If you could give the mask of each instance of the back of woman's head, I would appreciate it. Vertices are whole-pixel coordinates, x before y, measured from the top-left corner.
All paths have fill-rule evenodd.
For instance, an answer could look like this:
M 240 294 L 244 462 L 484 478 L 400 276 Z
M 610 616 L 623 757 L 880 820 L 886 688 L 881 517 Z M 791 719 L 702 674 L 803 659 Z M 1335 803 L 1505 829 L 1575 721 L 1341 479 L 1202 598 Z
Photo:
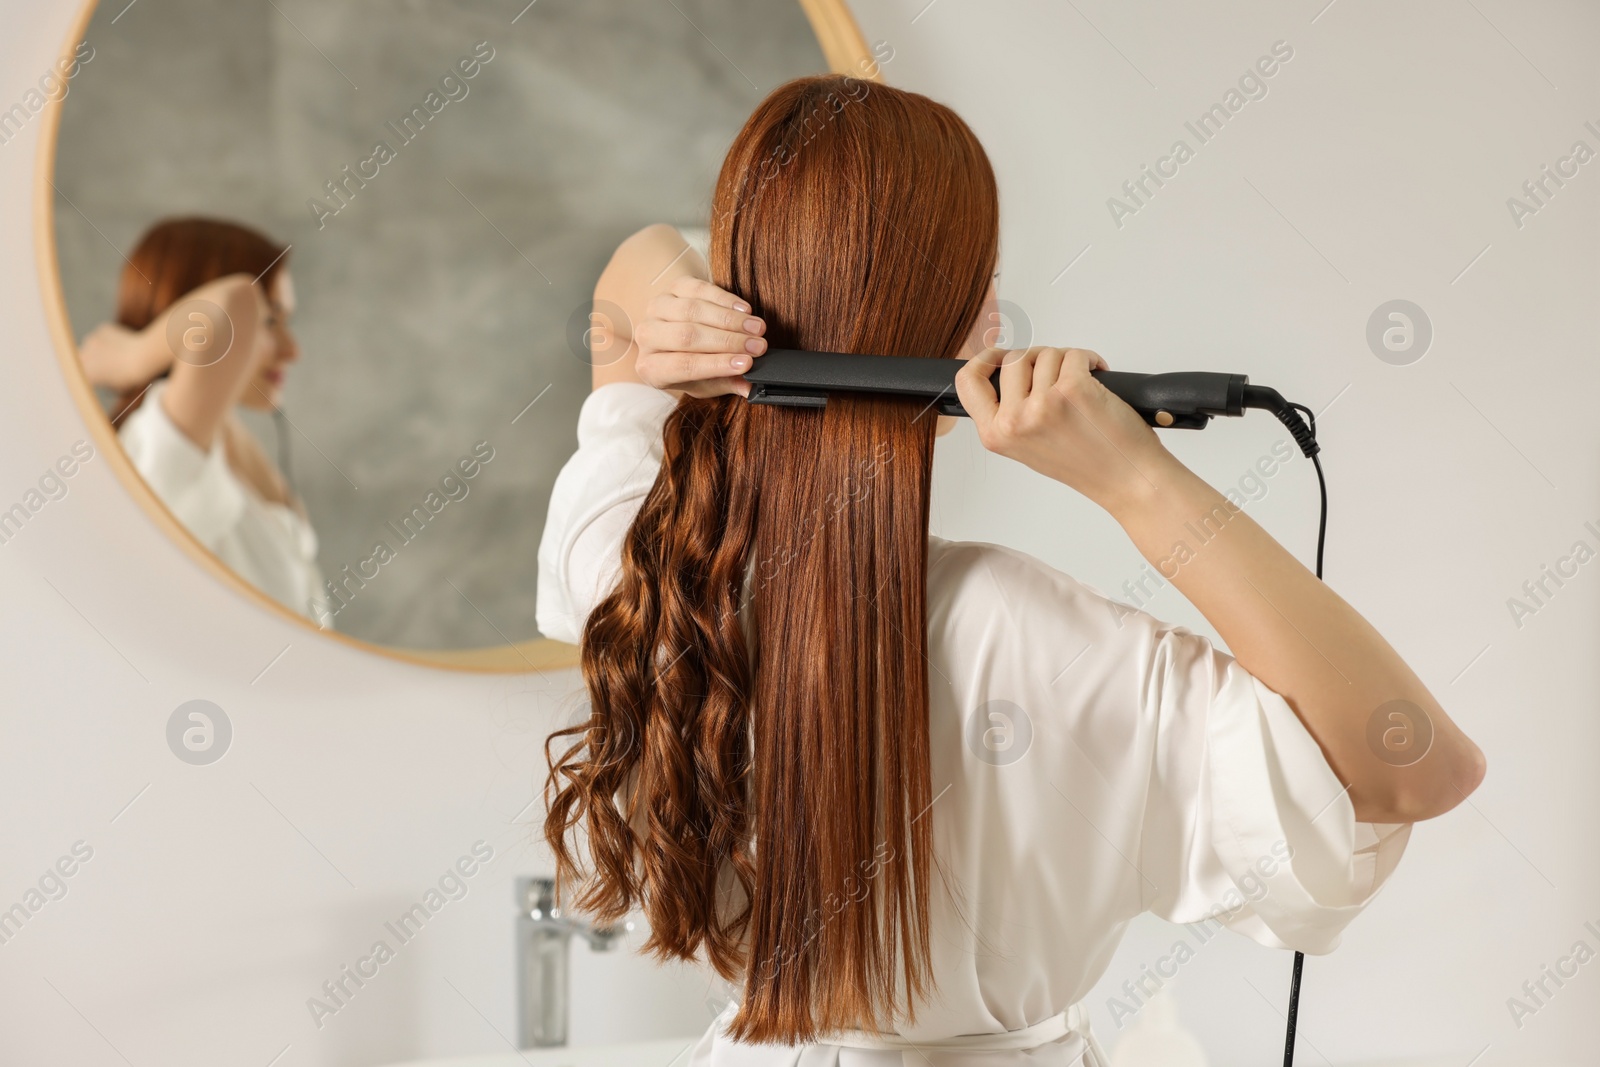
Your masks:
M 682 400 L 665 424 L 662 469 L 625 540 L 618 587 L 592 611 L 581 640 L 589 719 L 562 733 L 577 742 L 551 758 L 546 834 L 564 880 L 579 874 L 570 834 L 582 824 L 592 862 L 574 904 L 611 921 L 640 904 L 652 927 L 647 949 L 673 959 L 706 955 L 722 975 L 745 986 L 731 1032 L 743 1041 L 805 1041 L 835 1029 L 888 1027 L 928 986 L 931 845 L 926 598 L 928 501 L 936 414 L 908 400 L 834 396 L 822 410 L 758 406 L 733 396 Z M 997 204 L 993 175 L 978 141 L 954 113 L 922 96 L 839 76 L 788 82 L 759 106 L 730 148 L 714 193 L 710 259 L 714 282 L 744 297 L 765 320 L 770 347 L 954 358 L 981 310 L 997 256 Z

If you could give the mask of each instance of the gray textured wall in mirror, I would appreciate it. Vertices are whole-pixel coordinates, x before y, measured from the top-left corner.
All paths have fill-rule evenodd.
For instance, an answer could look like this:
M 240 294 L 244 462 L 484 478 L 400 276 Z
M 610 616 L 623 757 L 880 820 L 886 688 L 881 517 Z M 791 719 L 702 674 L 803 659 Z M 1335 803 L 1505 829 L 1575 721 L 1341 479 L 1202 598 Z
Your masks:
M 128 7 L 112 0 L 95 12 L 86 36 L 94 49 L 63 105 L 55 182 L 58 247 L 65 298 L 78 338 L 113 317 L 126 257 L 152 222 L 179 214 L 240 220 L 286 245 L 298 304 L 291 322 L 302 355 L 285 373 L 280 417 L 246 412 L 241 419 L 287 476 L 317 537 L 316 567 L 330 580 L 359 565 L 371 576 L 325 604 L 331 628 L 389 646 L 470 648 L 534 638 L 535 557 L 552 480 L 573 447 L 577 411 L 588 390 L 589 366 L 571 350 L 569 323 L 586 314 L 594 281 L 619 239 L 648 222 L 704 227 L 715 173 L 730 139 L 759 100 L 781 81 L 827 67 L 799 3 L 723 0 L 539 0 L 536 4 L 381 0 L 162 0 Z M 444 503 L 409 542 L 395 528 L 432 494 Z M 443 492 L 440 480 L 486 448 L 493 457 Z M 388 544 L 392 558 L 373 566 L 375 543 Z M 462 76 L 461 60 L 477 60 L 473 77 Z

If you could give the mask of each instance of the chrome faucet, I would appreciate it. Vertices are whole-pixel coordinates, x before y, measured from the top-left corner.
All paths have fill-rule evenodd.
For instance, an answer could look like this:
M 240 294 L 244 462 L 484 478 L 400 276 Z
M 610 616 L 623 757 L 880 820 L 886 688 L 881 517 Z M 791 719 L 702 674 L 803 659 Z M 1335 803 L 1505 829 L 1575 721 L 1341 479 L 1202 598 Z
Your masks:
M 517 924 L 519 1048 L 561 1047 L 567 1045 L 569 1014 L 569 971 L 570 943 L 574 935 L 583 938 L 594 951 L 611 951 L 634 926 L 631 922 L 600 928 L 565 916 L 554 904 L 554 879 L 527 877 L 515 881 L 518 915 Z

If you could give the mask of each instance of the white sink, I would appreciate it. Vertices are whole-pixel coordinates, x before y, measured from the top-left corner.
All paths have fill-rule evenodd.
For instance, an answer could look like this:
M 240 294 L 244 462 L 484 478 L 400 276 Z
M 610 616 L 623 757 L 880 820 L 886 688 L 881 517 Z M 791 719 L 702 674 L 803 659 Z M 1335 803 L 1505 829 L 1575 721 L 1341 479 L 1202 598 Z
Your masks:
M 655 1067 L 685 1067 L 689 1051 L 699 1036 L 627 1044 L 548 1049 L 535 1049 L 493 1055 L 409 1061 L 388 1065 L 388 1067 L 639 1067 L 642 1063 Z

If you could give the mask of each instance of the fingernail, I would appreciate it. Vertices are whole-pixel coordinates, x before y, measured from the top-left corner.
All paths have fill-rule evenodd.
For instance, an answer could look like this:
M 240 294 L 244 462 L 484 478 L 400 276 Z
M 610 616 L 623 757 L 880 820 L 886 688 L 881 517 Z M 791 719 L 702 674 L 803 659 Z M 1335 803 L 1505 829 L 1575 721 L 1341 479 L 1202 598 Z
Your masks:
M 741 301 L 736 301 L 734 305 L 734 309 L 742 313 L 750 313 L 752 309 L 748 303 Z
M 754 338 L 746 342 L 745 346 L 746 350 L 753 354 L 758 355 L 765 351 L 766 343 L 763 339 Z
M 740 356 L 734 358 L 731 362 L 732 368 L 737 371 L 742 371 L 746 369 L 750 366 L 751 361 L 748 357 Z
M 744 328 L 748 333 L 757 334 L 761 334 L 763 327 L 763 323 L 761 319 L 757 318 L 750 318 L 745 321 Z

